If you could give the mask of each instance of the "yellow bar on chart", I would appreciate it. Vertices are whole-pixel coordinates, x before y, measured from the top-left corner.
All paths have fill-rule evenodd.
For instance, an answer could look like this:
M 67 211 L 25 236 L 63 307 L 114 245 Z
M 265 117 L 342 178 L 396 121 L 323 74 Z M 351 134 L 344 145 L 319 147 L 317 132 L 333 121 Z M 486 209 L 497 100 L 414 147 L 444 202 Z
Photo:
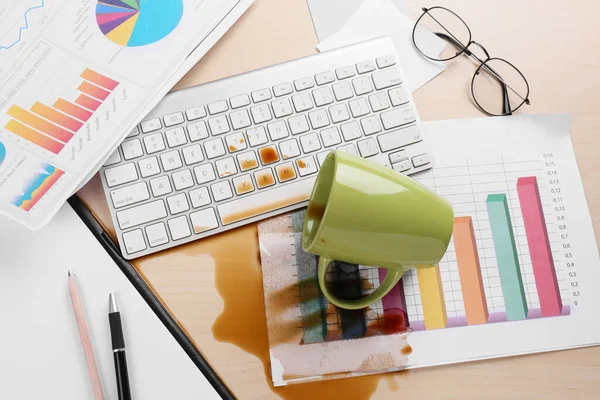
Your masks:
M 444 295 L 439 265 L 432 265 L 428 266 L 418 266 L 417 273 L 422 305 L 423 309 L 425 326 L 427 330 L 445 328 L 447 324 L 448 320 Z

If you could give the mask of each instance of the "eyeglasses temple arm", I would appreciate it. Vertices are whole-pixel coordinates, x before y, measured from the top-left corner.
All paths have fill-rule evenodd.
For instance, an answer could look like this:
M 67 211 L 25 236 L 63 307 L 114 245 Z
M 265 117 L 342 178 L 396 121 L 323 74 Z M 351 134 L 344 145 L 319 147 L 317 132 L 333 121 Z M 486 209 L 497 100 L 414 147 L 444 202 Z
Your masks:
M 470 56 L 473 54 L 468 50 L 469 49 L 453 37 L 444 33 L 438 32 L 436 32 L 435 35 L 451 43 L 457 48 L 465 53 L 466 55 Z

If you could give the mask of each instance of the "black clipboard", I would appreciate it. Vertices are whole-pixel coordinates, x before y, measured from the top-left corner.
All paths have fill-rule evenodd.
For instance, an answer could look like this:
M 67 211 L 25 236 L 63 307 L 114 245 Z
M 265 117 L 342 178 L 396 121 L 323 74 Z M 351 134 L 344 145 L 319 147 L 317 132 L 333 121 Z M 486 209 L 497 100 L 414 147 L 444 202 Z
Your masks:
M 118 247 L 85 205 L 77 196 L 73 196 L 67 201 L 114 261 L 171 334 L 221 397 L 226 400 L 234 400 L 235 397 L 190 339 L 163 305 L 145 281 L 129 261 L 123 257 Z

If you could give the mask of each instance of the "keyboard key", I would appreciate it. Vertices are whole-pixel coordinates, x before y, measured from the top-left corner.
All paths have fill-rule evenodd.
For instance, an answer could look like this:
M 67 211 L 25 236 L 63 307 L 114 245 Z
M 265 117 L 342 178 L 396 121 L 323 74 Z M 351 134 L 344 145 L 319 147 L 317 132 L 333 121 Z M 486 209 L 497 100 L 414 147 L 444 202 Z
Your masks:
M 402 150 L 397 152 L 391 153 L 389 155 L 390 162 L 393 164 L 407 159 L 408 158 L 407 154 L 405 150 Z
M 158 197 L 173 192 L 172 187 L 168 176 L 162 176 L 157 178 L 150 180 L 150 184 L 152 192 L 154 197 Z
M 216 176 L 212 164 L 209 163 L 194 167 L 194 173 L 196 177 L 198 184 L 201 184 L 215 180 Z
M 218 138 L 212 140 L 204 142 L 205 151 L 208 159 L 212 159 L 226 154 L 225 148 L 224 148 L 222 140 Z
M 361 125 L 365 136 L 368 136 L 382 131 L 381 125 L 377 116 L 372 116 L 365 118 L 361 119 Z
M 272 211 L 276 211 L 305 201 L 309 199 L 314 184 L 315 178 L 311 178 L 298 181 L 292 185 L 287 185 L 279 187 L 245 196 L 230 202 L 222 204 L 217 207 L 218 213 L 223 224 L 228 225 L 264 214 Z
M 193 108 L 186 111 L 186 116 L 189 121 L 193 121 L 206 116 L 206 112 L 205 107 L 201 106 L 199 107 Z
M 288 98 L 284 98 L 284 99 L 274 101 L 271 103 L 275 117 L 278 118 L 284 117 L 293 114 L 293 110 L 289 99 Z
M 293 88 L 291 84 L 289 83 L 282 83 L 284 84 L 280 84 L 273 87 L 273 92 L 276 98 L 277 97 L 278 97 L 290 94 L 293 92 Z
M 312 156 L 308 156 L 303 158 L 296 160 L 296 165 L 298 169 L 300 176 L 306 176 L 317 172 L 317 169 L 315 161 L 313 157 Z
M 277 149 L 274 145 L 273 146 L 269 146 L 259 149 L 259 153 L 262 164 L 265 165 L 271 164 L 279 161 L 280 159 Z
M 379 90 L 394 86 L 402 83 L 402 79 L 399 71 L 396 67 L 384 70 L 375 72 L 372 75 L 373 81 L 376 89 Z
M 325 105 L 327 105 L 333 103 L 334 99 L 331 91 L 329 87 L 324 87 L 316 89 L 312 92 L 315 102 L 315 104 L 319 107 Z
M 250 104 L 250 99 L 248 95 L 247 94 L 244 94 L 237 96 L 230 99 L 230 104 L 232 109 L 235 109 L 240 108 L 246 106 Z
M 251 147 L 254 147 L 268 142 L 268 140 L 265 129 L 262 125 L 254 128 L 247 130 L 248 139 Z
M 296 112 L 300 112 L 308 110 L 313 108 L 313 104 L 311 96 L 311 94 L 307 92 L 306 92 L 293 96 L 292 97 L 292 101 L 294 105 Z
M 309 153 L 320 149 L 321 147 L 319 140 L 316 133 L 310 133 L 312 134 L 303 135 L 300 139 L 301 145 L 304 152 L 305 153 Z
M 319 129 L 323 127 L 328 126 L 330 123 L 328 115 L 326 110 L 324 109 L 319 109 L 309 113 L 309 118 L 311 122 L 313 129 Z
M 413 107 L 407 106 L 408 107 L 398 108 L 385 112 L 380 115 L 383 125 L 386 130 L 395 128 L 404 125 L 412 123 L 416 121 L 416 118 L 412 108 Z
M 400 87 L 389 90 L 389 95 L 391 102 L 394 107 L 408 103 L 409 99 L 409 97 L 406 91 L 403 87 Z
M 125 246 L 127 253 L 131 254 L 145 250 L 147 248 L 145 243 L 143 234 L 141 228 L 130 232 L 127 232 L 122 235 Z
M 341 143 L 341 139 L 337 127 L 333 127 L 321 131 L 321 137 L 323 144 L 324 147 L 330 147 Z
M 368 97 L 371 108 L 373 112 L 377 112 L 386 109 L 390 107 L 390 104 L 388 98 L 386 94 L 382 92 L 379 92 Z
M 273 175 L 272 171 L 269 167 L 265 169 L 261 170 L 254 173 L 254 176 L 257 183 L 258 188 L 261 189 L 271 186 L 275 184 L 275 179 Z
M 360 153 L 362 157 L 369 157 L 379 153 L 377 152 L 379 152 L 376 140 L 373 138 L 369 138 L 364 140 L 358 141 L 358 146 Z
M 160 168 L 158 163 L 158 159 L 155 157 L 152 157 L 138 161 L 138 166 L 142 177 L 145 178 L 156 175 L 160 173 Z
M 252 98 L 255 103 L 257 103 L 268 100 L 272 98 L 271 94 L 270 89 L 267 88 L 252 92 Z
M 326 72 L 322 73 L 316 75 L 315 78 L 317 85 L 324 85 L 333 82 L 335 79 L 333 72 L 328 71 L 330 72 Z
M 134 140 L 129 140 L 122 143 L 121 148 L 125 160 L 129 160 L 140 157 L 144 154 L 141 143 L 139 139 L 132 139 Z
M 357 121 L 353 121 L 346 124 L 341 125 L 341 129 L 343 137 L 345 141 L 350 141 L 358 138 L 362 136 L 360 128 Z
M 176 169 L 180 168 L 182 166 L 182 162 L 178 151 L 177 150 L 166 153 L 160 155 L 162 166 L 163 164 L 163 170 L 166 172 Z
M 305 115 L 300 115 L 289 118 L 288 121 L 292 135 L 296 135 L 301 133 L 308 132 L 310 128 L 309 127 L 308 122 Z
M 333 90 L 336 100 L 339 101 L 345 100 L 350 98 L 353 97 L 353 91 L 351 86 L 349 82 L 345 81 L 347 82 L 341 82 L 333 85 Z
M 349 144 L 341 146 L 337 148 L 339 151 L 348 152 L 346 153 L 352 154 L 358 156 L 358 154 L 355 147 L 353 143 L 349 143 Z
M 411 164 L 410 160 L 406 159 L 399 162 L 395 163 L 392 164 L 392 168 L 398 172 L 404 172 L 411 169 Z
M 352 77 L 356 75 L 356 72 L 354 66 L 347 66 L 336 69 L 336 74 L 337 78 L 341 80 L 344 79 Z
M 359 74 L 362 74 L 370 72 L 375 70 L 376 67 L 374 62 L 370 60 L 368 61 L 361 62 L 355 65 Z
M 232 153 L 238 151 L 243 150 L 247 148 L 247 144 L 245 139 L 243 133 L 239 132 L 231 135 L 226 136 L 225 138 L 228 150 Z
M 394 57 L 391 55 L 385 55 L 387 56 L 378 57 L 376 60 L 377 65 L 380 69 L 388 67 L 396 64 Z
M 171 215 L 175 215 L 189 210 L 189 204 L 185 193 L 181 193 L 174 196 L 168 197 L 167 201 Z
M 217 202 L 233 197 L 233 195 L 229 181 L 222 181 L 211 185 L 211 189 L 213 196 L 214 200 Z
M 195 144 L 195 145 L 183 148 L 182 152 L 186 165 L 191 165 L 195 164 L 204 160 L 204 157 L 201 149 L 200 144 Z
M 385 152 L 409 145 L 415 143 L 419 142 L 423 140 L 420 130 L 417 126 L 412 126 L 407 128 L 393 131 L 380 135 L 377 137 L 380 146 L 383 152 Z
M 285 138 L 289 136 L 289 133 L 285 122 L 283 121 L 277 121 L 277 122 L 266 125 L 269 132 L 269 135 L 272 141 L 276 141 Z
M 208 110 L 211 115 L 213 115 L 228 111 L 229 108 L 227 102 L 228 101 L 222 100 L 221 101 L 215 102 L 208 105 Z
M 208 122 L 211 132 L 213 136 L 221 135 L 230 131 L 230 127 L 226 116 L 222 115 L 217 117 L 209 119 Z
M 114 165 L 122 161 L 121 154 L 120 156 L 119 148 L 117 148 L 105 162 L 103 165 L 104 167 Z
M 132 162 L 127 164 L 121 165 L 105 170 L 105 175 L 107 186 L 112 187 L 137 180 L 138 178 L 138 174 L 134 164 Z
M 146 200 L 150 199 L 150 194 L 148 190 L 147 186 L 145 182 L 141 182 L 125 187 L 111 191 L 111 197 L 113 204 L 115 208 L 119 208 L 127 206 Z
M 254 191 L 254 185 L 251 176 L 247 174 L 233 179 L 233 183 L 236 193 L 240 195 Z
M 279 143 L 279 147 L 281 152 L 281 155 L 284 160 L 287 159 L 295 157 L 300 155 L 300 150 L 296 139 L 292 139 Z
M 187 143 L 187 138 L 184 131 L 182 127 L 179 127 L 174 129 L 165 131 L 165 136 L 169 147 L 172 148 L 177 147 L 183 145 Z
M 216 216 L 215 212 L 213 208 L 207 208 L 207 209 L 190 214 L 190 217 L 194 232 L 198 234 L 214 229 L 218 228 L 219 225 Z
M 211 203 L 209 192 L 207 187 L 200 187 L 202 188 L 195 189 L 189 192 L 189 194 L 193 208 L 198 208 Z
M 295 179 L 297 177 L 293 164 L 290 162 L 282 164 L 281 164 L 275 167 L 278 179 L 281 183 Z
M 326 158 L 332 150 L 328 150 L 317 154 L 317 160 L 319 164 L 319 166 L 322 166 Z
M 147 154 L 152 154 L 164 150 L 166 147 L 161 133 L 155 133 L 157 134 L 152 134 L 144 137 L 143 139 Z
M 308 89 L 314 87 L 314 83 L 312 78 L 310 77 L 306 77 L 304 78 L 298 79 L 294 81 L 294 85 L 297 91 L 300 91 Z
M 169 239 L 167 233 L 164 223 L 160 222 L 161 223 L 154 224 L 146 227 L 145 230 L 148 240 L 150 247 L 156 247 L 166 243 L 168 243 Z
M 189 226 L 188 221 L 186 216 L 182 216 L 172 219 L 167 222 L 173 240 L 179 240 L 191 236 L 191 232 Z
M 125 229 L 143 224 L 166 217 L 167 213 L 163 200 L 156 200 L 156 201 L 138 206 L 127 209 L 116 213 L 116 217 L 120 228 Z
M 329 107 L 329 112 L 330 112 L 333 123 L 337 123 L 345 121 L 350 119 L 350 115 L 348 111 L 348 109 L 345 103 L 340 103 L 342 104 L 337 104 L 333 106 Z
M 134 137 L 140 134 L 138 127 L 137 126 L 133 128 L 133 130 L 125 137 L 128 138 Z
M 175 190 L 181 190 L 189 188 L 195 185 L 193 180 L 191 171 L 188 169 L 184 169 L 186 170 L 179 171 L 172 174 L 172 177 L 175 188 Z
M 204 121 L 200 121 L 193 124 L 187 125 L 187 128 L 190 139 L 193 142 L 208 138 L 209 134 L 206 125 Z
M 156 118 L 151 120 L 143 121 L 140 125 L 141 129 L 143 133 L 147 133 L 155 131 L 161 129 L 162 127 L 160 120 L 160 119 Z
M 254 107 L 252 107 L 251 110 L 252 116 L 255 124 L 258 124 L 269 121 L 273 118 L 268 104 L 264 104 Z
M 218 160 L 215 164 L 219 177 L 224 177 L 236 174 L 237 170 L 235 162 L 233 157 L 228 157 L 224 159 Z
M 165 127 L 169 127 L 183 123 L 185 121 L 184 118 L 183 114 L 180 112 L 179 112 L 172 114 L 168 115 L 163 118 Z
M 352 80 L 352 82 L 356 95 L 359 96 L 373 91 L 373 86 L 371 82 L 370 77 L 366 76 L 363 76 Z
M 230 114 L 230 117 L 232 125 L 234 130 L 242 129 L 250 126 L 251 125 L 251 121 L 247 110 L 240 110 Z
M 415 168 L 425 165 L 431 162 L 430 156 L 427 154 L 420 154 L 420 155 L 413 157 L 412 158 L 412 163 Z
M 245 171 L 256 168 L 258 167 L 258 163 L 255 152 L 254 151 L 250 151 L 238 155 L 237 157 L 240 168 L 241 171 Z
M 354 118 L 356 118 L 369 114 L 370 112 L 369 106 L 367 100 L 364 98 L 359 98 L 349 102 L 350 109 Z

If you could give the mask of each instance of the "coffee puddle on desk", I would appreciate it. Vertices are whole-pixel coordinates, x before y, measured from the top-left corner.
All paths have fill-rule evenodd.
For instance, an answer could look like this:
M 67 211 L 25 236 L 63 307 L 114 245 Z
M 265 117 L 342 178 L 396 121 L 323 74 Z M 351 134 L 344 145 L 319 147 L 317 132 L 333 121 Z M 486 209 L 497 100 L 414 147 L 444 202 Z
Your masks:
M 263 290 L 256 225 L 251 225 L 211 238 L 210 254 L 215 262 L 215 285 L 224 302 L 223 313 L 213 322 L 212 331 L 216 340 L 230 343 L 260 359 L 263 365 L 265 379 L 273 393 L 287 400 L 306 400 L 317 395 L 321 398 L 334 398 L 369 399 L 376 390 L 381 380 L 386 380 L 391 391 L 399 390 L 393 374 L 376 375 L 298 384 L 277 388 L 273 387 L 270 371 L 270 363 Z M 238 391 L 235 396 L 243 398 L 245 394 Z M 238 260 L 249 260 L 241 265 Z

